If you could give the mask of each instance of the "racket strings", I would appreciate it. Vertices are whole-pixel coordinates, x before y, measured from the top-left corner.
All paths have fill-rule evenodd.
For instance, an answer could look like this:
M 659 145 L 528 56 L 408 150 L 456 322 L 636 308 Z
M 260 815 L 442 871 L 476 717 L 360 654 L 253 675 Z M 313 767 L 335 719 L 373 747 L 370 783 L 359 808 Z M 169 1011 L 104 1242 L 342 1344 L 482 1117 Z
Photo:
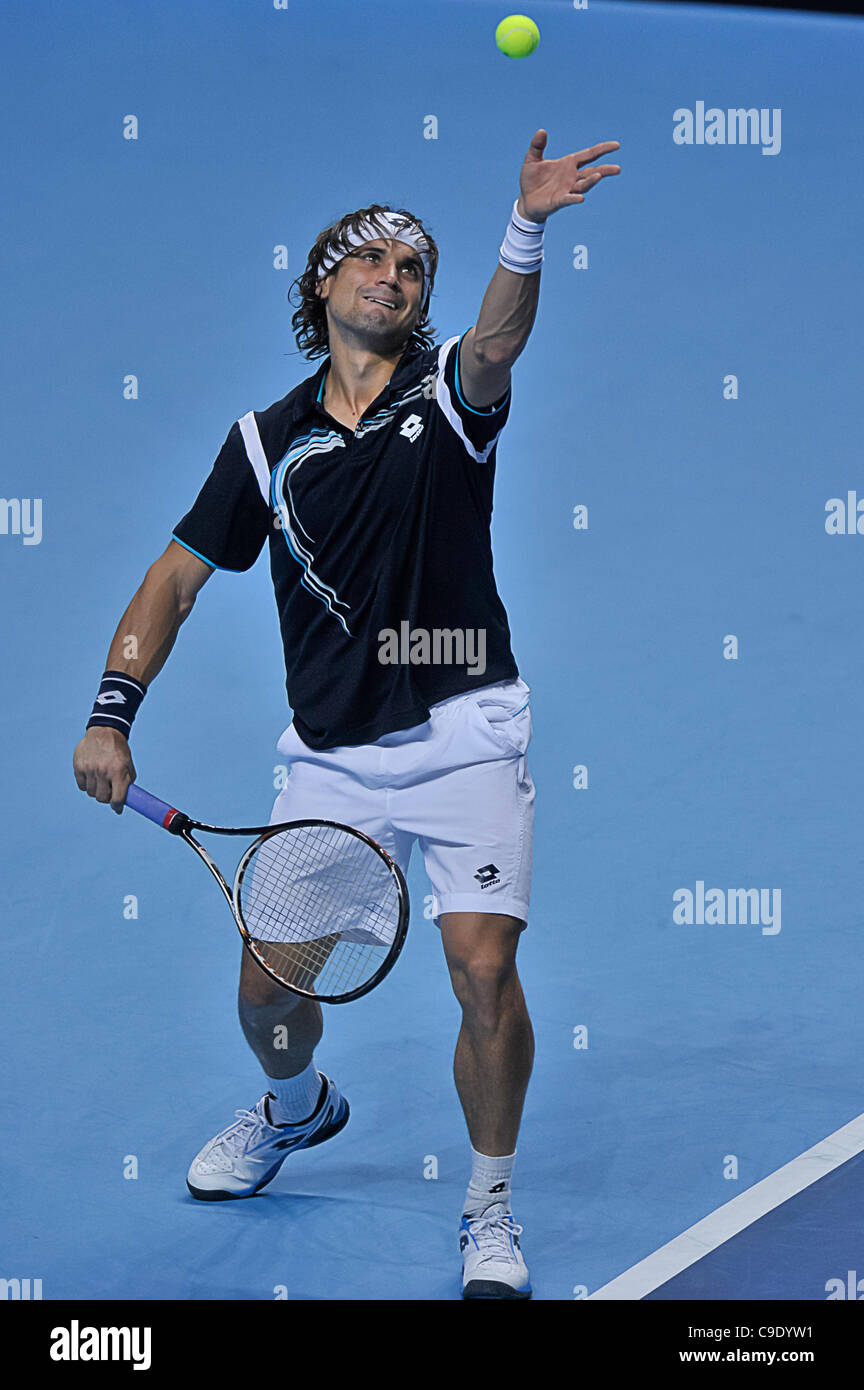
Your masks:
M 240 913 L 260 957 L 287 983 L 310 993 L 332 996 L 346 994 L 368 982 L 380 968 L 396 939 L 402 907 L 396 879 L 385 859 L 357 835 L 336 826 L 306 825 L 288 828 L 260 841 L 245 864 L 237 895 Z

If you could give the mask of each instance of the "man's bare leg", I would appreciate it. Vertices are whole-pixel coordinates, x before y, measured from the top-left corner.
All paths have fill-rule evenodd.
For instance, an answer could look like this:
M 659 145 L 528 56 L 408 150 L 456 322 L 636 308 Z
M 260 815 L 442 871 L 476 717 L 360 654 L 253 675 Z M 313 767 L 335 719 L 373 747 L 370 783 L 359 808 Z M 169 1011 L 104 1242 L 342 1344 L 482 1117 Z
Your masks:
M 442 941 L 454 992 L 462 1007 L 462 1022 L 454 1059 L 454 1078 L 474 1150 L 485 1155 L 509 1155 L 515 1151 L 523 1105 L 534 1057 L 534 1037 L 515 963 L 517 943 L 525 922 L 499 913 L 443 913 L 440 919 Z
M 295 995 L 273 982 L 255 961 L 244 946 L 238 998 L 239 1017 L 245 1037 L 268 1077 L 280 1079 L 292 1077 L 302 1072 L 309 1066 L 315 1049 L 323 1034 L 322 1006 L 317 1002 Z

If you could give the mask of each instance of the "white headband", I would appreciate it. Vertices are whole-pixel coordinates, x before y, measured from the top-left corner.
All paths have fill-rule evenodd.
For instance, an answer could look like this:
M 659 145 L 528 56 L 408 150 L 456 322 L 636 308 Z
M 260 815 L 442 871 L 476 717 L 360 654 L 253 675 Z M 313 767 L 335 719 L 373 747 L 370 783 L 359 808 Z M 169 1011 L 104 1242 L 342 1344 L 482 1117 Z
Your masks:
M 431 271 L 431 265 L 428 240 L 418 226 L 408 218 L 390 214 L 382 213 L 361 223 L 357 233 L 347 228 L 343 233 L 343 239 L 352 247 L 358 247 L 369 241 L 382 238 L 397 240 L 413 247 L 420 256 L 424 268 L 427 297 Z M 318 271 L 318 281 L 349 252 L 336 249 L 336 254 L 325 254 Z

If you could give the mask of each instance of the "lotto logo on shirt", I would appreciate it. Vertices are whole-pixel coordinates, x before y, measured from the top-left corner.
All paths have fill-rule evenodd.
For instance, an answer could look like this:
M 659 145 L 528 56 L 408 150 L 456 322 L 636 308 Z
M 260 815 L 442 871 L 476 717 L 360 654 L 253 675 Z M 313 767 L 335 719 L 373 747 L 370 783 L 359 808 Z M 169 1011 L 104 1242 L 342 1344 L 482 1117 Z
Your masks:
M 379 646 L 378 658 L 381 664 L 455 665 L 466 666 L 468 674 L 483 675 L 486 669 L 486 629 L 433 629 L 411 628 L 409 621 L 401 621 L 399 629 L 383 629 L 378 632 Z
M 408 439 L 412 443 L 418 438 L 424 427 L 422 419 L 415 414 L 411 414 L 403 423 L 400 429 L 400 434 Z

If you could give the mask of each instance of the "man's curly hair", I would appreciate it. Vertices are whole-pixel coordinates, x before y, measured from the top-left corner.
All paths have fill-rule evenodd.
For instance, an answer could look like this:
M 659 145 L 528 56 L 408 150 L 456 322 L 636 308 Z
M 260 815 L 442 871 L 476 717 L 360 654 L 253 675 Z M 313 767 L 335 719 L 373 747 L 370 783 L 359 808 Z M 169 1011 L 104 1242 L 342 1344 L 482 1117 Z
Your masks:
M 318 282 L 318 273 L 325 256 L 336 254 L 343 256 L 356 250 L 347 240 L 346 232 L 359 232 L 360 225 L 382 213 L 394 213 L 408 218 L 418 226 L 427 239 L 430 268 L 428 283 L 424 279 L 422 307 L 410 339 L 411 344 L 424 348 L 435 347 L 435 334 L 428 316 L 429 303 L 438 263 L 438 247 L 419 219 L 403 208 L 392 208 L 387 205 L 374 204 L 346 215 L 320 233 L 309 253 L 305 270 L 292 284 L 287 296 L 292 304 L 292 293 L 296 286 L 299 292 L 299 305 L 291 320 L 298 346 L 307 358 L 321 357 L 329 352 L 328 332 L 325 301 L 315 293 Z M 326 273 L 333 274 L 338 268 L 338 264 Z

